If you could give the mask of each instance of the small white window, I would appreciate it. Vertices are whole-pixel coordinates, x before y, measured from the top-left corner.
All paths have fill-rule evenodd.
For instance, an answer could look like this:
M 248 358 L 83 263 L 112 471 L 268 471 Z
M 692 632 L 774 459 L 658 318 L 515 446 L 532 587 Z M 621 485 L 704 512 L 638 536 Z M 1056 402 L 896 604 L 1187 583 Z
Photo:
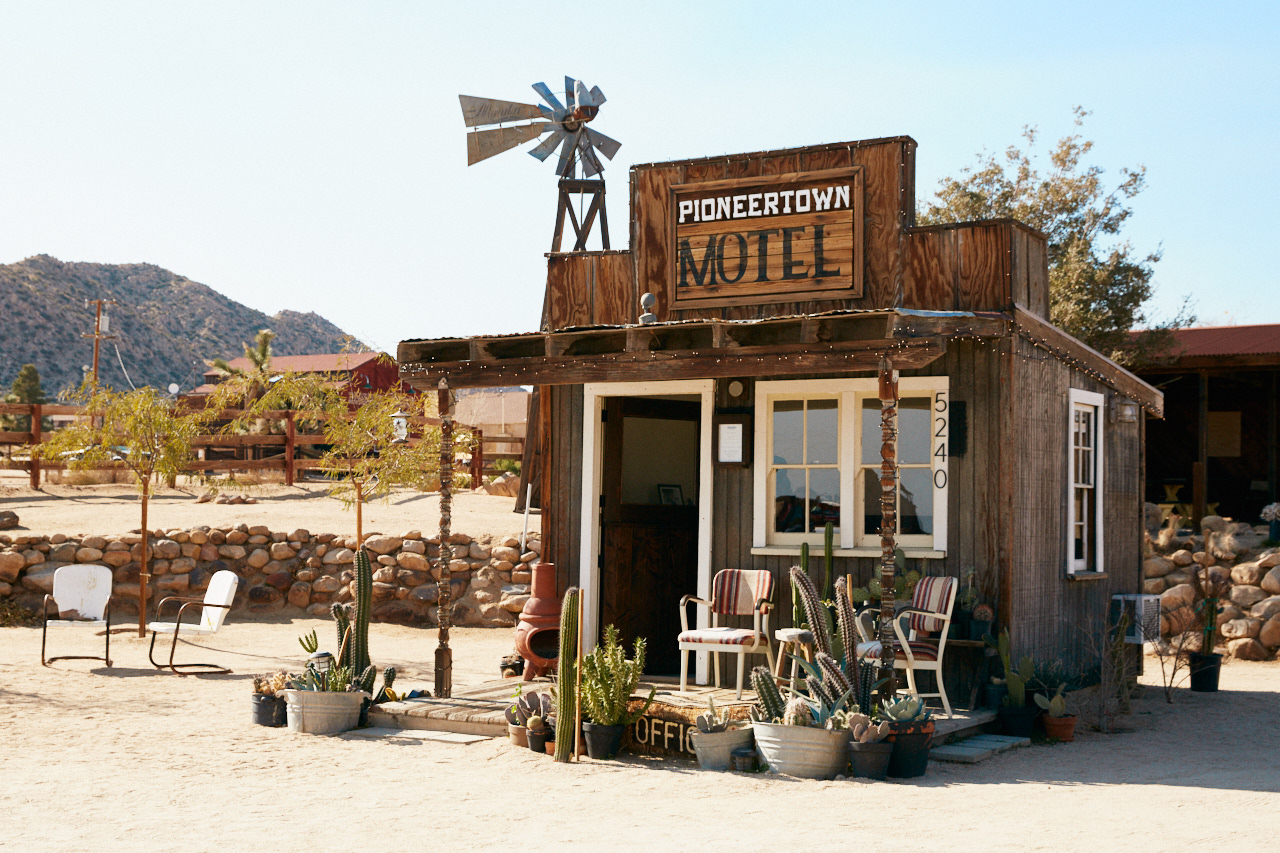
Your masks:
M 1068 473 L 1069 493 L 1067 502 L 1067 566 L 1070 573 L 1103 571 L 1103 472 L 1102 413 L 1105 402 L 1103 395 L 1076 389 L 1069 389 L 1068 449 Z

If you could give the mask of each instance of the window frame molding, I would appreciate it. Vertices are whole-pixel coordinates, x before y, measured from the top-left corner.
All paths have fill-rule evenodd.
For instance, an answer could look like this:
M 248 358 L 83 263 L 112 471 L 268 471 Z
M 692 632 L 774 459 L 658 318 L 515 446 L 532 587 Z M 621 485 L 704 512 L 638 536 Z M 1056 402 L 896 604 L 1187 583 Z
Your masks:
M 857 488 L 857 476 L 861 469 L 861 437 L 859 418 L 863 399 L 878 398 L 878 379 L 874 377 L 831 379 L 760 380 L 755 385 L 753 452 L 753 552 L 758 549 L 797 551 L 802 541 L 821 546 L 822 533 L 778 534 L 770 531 L 770 494 L 772 409 L 773 400 L 836 397 L 839 421 L 838 460 L 840 491 L 840 531 L 836 547 L 841 551 L 879 551 L 879 534 L 858 534 L 863 509 Z M 931 402 L 930 455 L 934 482 L 933 503 L 934 533 L 909 536 L 901 545 L 906 550 L 937 558 L 944 557 L 947 549 L 950 415 L 948 376 L 917 376 L 898 379 L 899 396 L 927 397 Z M 939 446 L 946 449 L 939 457 Z
M 1067 576 L 1087 578 L 1105 573 L 1105 539 L 1104 514 L 1105 492 L 1104 484 L 1105 452 L 1106 394 L 1069 387 L 1066 417 L 1066 487 L 1065 566 Z M 1087 569 L 1087 560 L 1081 565 L 1074 556 L 1074 535 L 1076 522 L 1074 492 L 1076 485 L 1074 473 L 1074 416 L 1077 406 L 1091 407 L 1094 415 L 1093 482 L 1094 498 L 1093 527 L 1095 540 L 1093 569 Z

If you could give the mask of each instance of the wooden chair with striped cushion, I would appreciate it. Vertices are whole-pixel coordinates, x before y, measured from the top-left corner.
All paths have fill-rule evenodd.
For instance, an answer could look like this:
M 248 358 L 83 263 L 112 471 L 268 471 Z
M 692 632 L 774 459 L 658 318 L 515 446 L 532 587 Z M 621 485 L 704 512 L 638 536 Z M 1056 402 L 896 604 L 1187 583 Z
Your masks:
M 775 663 L 769 637 L 768 622 L 773 590 L 773 577 L 768 571 L 727 569 L 717 573 L 713 580 L 711 601 L 687 595 L 680 600 L 681 633 L 678 638 L 681 662 L 681 692 L 687 687 L 688 651 L 712 651 L 716 687 L 720 685 L 720 653 L 738 654 L 737 675 L 737 698 L 741 700 L 746 655 L 764 653 L 772 670 Z M 689 629 L 686 605 L 690 602 L 709 608 L 711 627 L 699 629 Z M 720 617 L 753 615 L 753 625 L 751 629 L 720 626 Z
M 925 577 L 918 582 L 913 593 L 910 607 L 899 610 L 891 624 L 896 637 L 893 648 L 894 668 L 905 670 L 909 692 L 918 697 L 939 697 L 948 718 L 953 715 L 945 689 L 942 674 L 942 663 L 947 631 L 958 588 L 957 579 L 949 577 Z M 933 671 L 939 692 L 923 694 L 918 691 L 915 681 L 915 671 Z M 882 657 L 883 649 L 880 640 L 865 640 L 857 646 L 857 657 L 878 660 Z M 865 636 L 871 636 L 865 619 L 879 611 L 869 610 L 861 613 L 860 632 Z M 919 636 L 925 632 L 936 635 L 936 639 L 925 640 Z M 907 622 L 907 632 L 902 626 Z

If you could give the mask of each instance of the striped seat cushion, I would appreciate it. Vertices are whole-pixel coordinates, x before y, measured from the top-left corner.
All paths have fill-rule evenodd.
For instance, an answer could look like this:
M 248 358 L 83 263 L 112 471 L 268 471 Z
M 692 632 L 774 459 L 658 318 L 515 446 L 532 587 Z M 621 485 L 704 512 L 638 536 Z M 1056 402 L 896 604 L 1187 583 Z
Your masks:
M 925 577 L 918 582 L 914 590 L 911 603 L 911 608 L 940 613 L 945 613 L 951 602 L 956 585 L 956 579 L 948 577 Z M 911 629 L 918 632 L 923 631 L 935 632 L 941 630 L 945 623 L 941 618 L 916 614 L 910 614 L 909 623 Z
M 938 654 L 937 647 L 929 643 L 918 641 L 910 641 L 909 646 L 914 657 L 920 660 L 934 661 L 938 660 Z M 857 646 L 857 656 L 864 657 L 877 660 L 881 658 L 883 650 L 882 644 L 878 641 L 862 643 Z M 905 654 L 899 644 L 894 643 L 895 660 L 905 659 Z
M 753 645 L 758 636 L 752 629 L 736 629 L 728 627 L 718 627 L 692 630 L 681 632 L 678 637 L 678 643 L 697 643 L 727 645 Z M 764 638 L 760 636 L 760 642 L 764 643 Z
M 761 570 L 736 570 L 730 569 L 718 572 L 714 577 L 711 601 L 713 612 L 724 615 L 751 615 L 754 611 L 756 602 L 760 600 L 770 600 L 772 596 L 773 578 L 769 572 Z

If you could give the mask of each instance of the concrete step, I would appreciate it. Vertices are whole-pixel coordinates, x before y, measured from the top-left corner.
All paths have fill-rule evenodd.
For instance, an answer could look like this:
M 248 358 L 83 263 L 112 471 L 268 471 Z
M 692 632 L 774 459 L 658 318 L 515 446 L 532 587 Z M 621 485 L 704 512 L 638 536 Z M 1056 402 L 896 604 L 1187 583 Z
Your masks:
M 981 734 L 950 744 L 932 748 L 929 755 L 932 760 L 974 764 L 1014 748 L 1030 746 L 1031 739 L 989 734 Z

